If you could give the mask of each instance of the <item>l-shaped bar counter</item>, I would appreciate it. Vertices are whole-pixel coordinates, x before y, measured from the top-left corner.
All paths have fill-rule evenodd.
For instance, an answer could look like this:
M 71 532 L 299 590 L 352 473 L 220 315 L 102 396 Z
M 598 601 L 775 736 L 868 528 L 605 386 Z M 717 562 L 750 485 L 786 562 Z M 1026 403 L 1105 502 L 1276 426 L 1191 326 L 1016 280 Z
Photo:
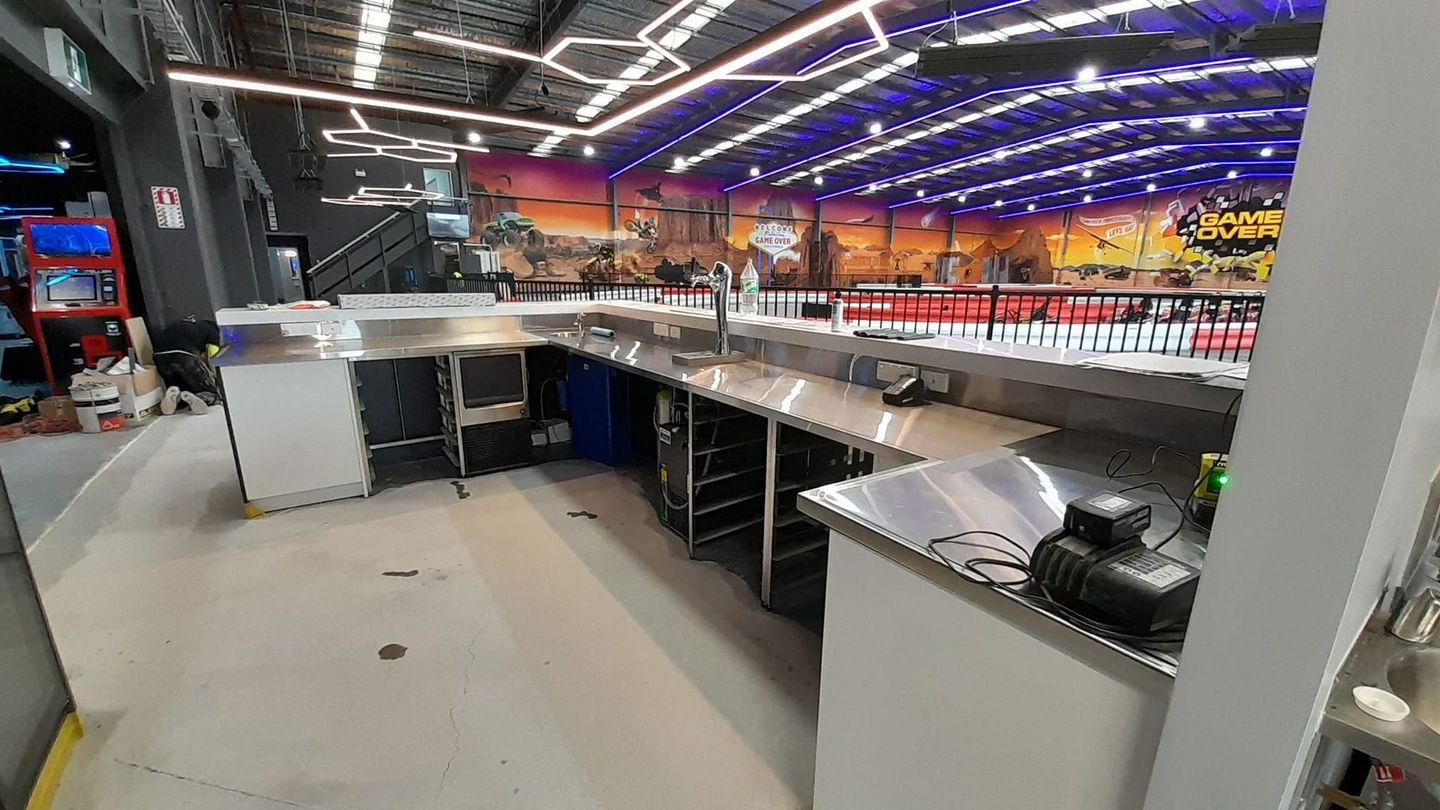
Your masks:
M 928 549 L 928 540 L 970 529 L 996 530 L 1030 547 L 1057 523 L 1066 500 L 1115 486 L 1106 474 L 1113 453 L 1129 449 L 1139 462 L 1160 445 L 1196 451 L 1224 449 L 1227 418 L 1244 383 L 1226 378 L 1200 382 L 1076 365 L 1095 353 L 947 337 L 892 342 L 835 332 L 818 322 L 731 314 L 732 345 L 752 359 L 711 368 L 677 365 L 671 354 L 713 344 L 714 317 L 704 310 L 619 301 L 565 301 L 472 308 L 269 310 L 225 309 L 216 315 L 229 345 L 217 359 L 244 499 L 265 511 L 369 494 L 371 474 L 353 363 L 547 345 L 761 417 L 770 425 L 769 465 L 774 465 L 774 435 L 781 424 L 872 454 L 875 473 L 803 492 L 798 509 L 829 527 L 815 804 L 821 810 L 881 807 L 951 807 L 960 795 L 968 806 L 1140 808 L 1178 662 L 1176 654 L 1098 636 L 1035 603 L 967 581 Z M 880 362 L 914 365 L 944 377 L 949 389 L 927 407 L 895 408 L 881 401 Z M 1161 454 L 1154 476 L 1176 493 L 1188 489 L 1193 471 Z M 1152 542 L 1169 534 L 1180 518 L 1157 491 Z M 1186 530 L 1166 551 L 1200 566 L 1204 549 Z M 771 525 L 766 494 L 765 561 L 768 582 Z M 591 335 L 591 325 L 615 330 L 613 339 Z

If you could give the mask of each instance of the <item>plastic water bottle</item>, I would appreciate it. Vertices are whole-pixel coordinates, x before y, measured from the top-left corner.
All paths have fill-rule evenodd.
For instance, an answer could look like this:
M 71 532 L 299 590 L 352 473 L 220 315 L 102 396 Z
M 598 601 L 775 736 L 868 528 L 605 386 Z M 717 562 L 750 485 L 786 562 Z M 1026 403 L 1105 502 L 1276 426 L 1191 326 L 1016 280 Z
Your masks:
M 740 277 L 740 295 L 739 310 L 742 315 L 756 315 L 758 310 L 759 284 L 759 277 L 752 261 L 747 259 L 747 263 Z

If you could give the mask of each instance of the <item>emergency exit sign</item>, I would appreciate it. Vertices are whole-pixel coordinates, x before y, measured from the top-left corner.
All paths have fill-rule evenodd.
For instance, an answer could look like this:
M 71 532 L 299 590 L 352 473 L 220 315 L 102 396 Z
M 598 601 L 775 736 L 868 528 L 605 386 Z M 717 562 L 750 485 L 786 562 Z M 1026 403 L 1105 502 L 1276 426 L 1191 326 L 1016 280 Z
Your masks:
M 62 29 L 47 27 L 44 31 L 49 74 L 63 82 L 69 88 L 89 95 L 92 89 L 87 57 L 84 52 Z

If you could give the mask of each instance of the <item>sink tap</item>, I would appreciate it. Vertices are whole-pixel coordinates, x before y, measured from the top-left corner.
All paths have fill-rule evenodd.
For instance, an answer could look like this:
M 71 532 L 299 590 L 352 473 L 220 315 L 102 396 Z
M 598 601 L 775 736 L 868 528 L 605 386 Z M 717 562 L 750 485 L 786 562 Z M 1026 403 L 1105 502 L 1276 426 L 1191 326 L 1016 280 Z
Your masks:
M 692 276 L 692 286 L 706 285 L 711 288 L 714 308 L 717 322 L 717 335 L 714 354 L 722 357 L 730 355 L 728 328 L 728 301 L 733 275 L 732 269 L 726 263 L 717 261 L 709 274 L 696 274 Z
M 1427 645 L 1434 639 L 1440 626 L 1440 562 L 1433 555 L 1427 555 L 1412 573 L 1406 586 L 1396 594 L 1394 607 L 1386 628 L 1391 635 L 1408 642 Z

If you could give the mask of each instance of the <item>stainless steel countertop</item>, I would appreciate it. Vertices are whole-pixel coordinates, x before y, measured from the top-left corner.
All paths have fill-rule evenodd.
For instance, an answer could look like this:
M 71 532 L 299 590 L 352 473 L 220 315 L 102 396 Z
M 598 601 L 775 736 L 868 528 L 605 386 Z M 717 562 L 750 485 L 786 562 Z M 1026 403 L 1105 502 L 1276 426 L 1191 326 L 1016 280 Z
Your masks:
M 680 346 L 621 335 L 612 340 L 562 331 L 550 335 L 551 344 L 619 368 L 683 387 L 721 402 L 775 418 L 781 422 L 873 451 L 898 451 L 915 459 L 954 458 L 1055 431 L 1053 427 L 957 406 L 939 404 L 905 409 L 883 404 L 881 390 L 755 361 L 700 368 L 675 364 L 670 357 Z
M 324 360 L 380 360 L 430 356 L 458 351 L 514 348 L 547 345 L 547 337 L 522 331 L 506 330 L 472 333 L 382 336 L 328 340 L 295 337 L 252 344 L 231 343 L 211 361 L 218 367 Z
M 1159 479 L 1179 499 L 1195 473 L 1182 459 L 1161 452 L 1154 474 L 1122 480 L 1105 478 L 1106 461 L 1124 445 L 1088 434 L 1060 431 L 999 449 L 946 461 L 917 464 L 801 493 L 801 511 L 960 596 L 1005 617 L 1048 643 L 1115 671 L 1117 675 L 1167 693 L 1178 666 L 1178 651 L 1155 652 L 1098 635 L 1017 594 L 970 583 L 930 555 L 926 545 L 933 538 L 976 529 L 1000 532 L 1030 551 L 1046 533 L 1060 526 L 1066 502 L 1093 492 Z M 1144 488 L 1128 493 L 1154 505 L 1154 524 L 1145 537 L 1151 547 L 1170 534 L 1180 519 L 1175 508 L 1158 489 Z M 1187 528 L 1165 551 L 1196 566 L 1203 564 L 1203 548 L 1192 541 L 1200 539 Z M 949 545 L 942 550 L 956 563 L 986 555 L 986 550 Z M 1147 468 L 1151 449 L 1131 446 L 1134 453 L 1128 472 Z M 973 535 L 965 539 L 993 548 L 1007 548 L 1002 541 Z
M 1429 781 L 1440 781 L 1440 735 L 1428 727 L 1413 714 L 1398 722 L 1381 721 L 1361 711 L 1353 700 L 1352 688 L 1363 685 L 1390 690 L 1388 669 L 1392 661 L 1405 653 L 1425 649 L 1424 645 L 1413 644 L 1397 639 L 1385 632 L 1383 617 L 1376 615 L 1370 620 L 1336 679 L 1323 717 L 1320 731 L 1324 735 L 1402 768 L 1409 773 Z

